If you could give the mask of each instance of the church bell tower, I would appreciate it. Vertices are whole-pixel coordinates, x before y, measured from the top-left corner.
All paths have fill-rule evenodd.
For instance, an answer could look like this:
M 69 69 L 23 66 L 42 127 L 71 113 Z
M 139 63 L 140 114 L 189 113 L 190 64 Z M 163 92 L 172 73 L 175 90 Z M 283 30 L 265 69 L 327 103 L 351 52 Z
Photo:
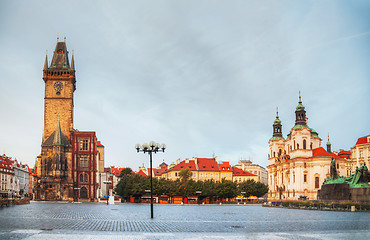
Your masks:
M 48 65 L 48 60 L 46 56 L 43 72 L 43 79 L 45 83 L 44 114 L 44 133 L 43 142 L 56 130 L 59 119 L 60 123 L 60 126 L 63 133 L 70 139 L 71 132 L 73 129 L 73 109 L 74 105 L 73 100 L 74 96 L 73 95 L 76 88 L 74 61 L 73 55 L 70 63 L 69 61 L 65 38 L 63 42 L 59 42 L 59 37 L 50 65 Z

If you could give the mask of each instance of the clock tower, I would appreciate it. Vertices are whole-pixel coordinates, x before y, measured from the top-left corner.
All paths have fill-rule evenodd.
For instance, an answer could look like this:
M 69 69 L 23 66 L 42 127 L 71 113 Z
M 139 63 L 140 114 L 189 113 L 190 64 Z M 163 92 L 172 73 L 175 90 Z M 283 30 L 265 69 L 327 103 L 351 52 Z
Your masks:
M 73 100 L 73 95 L 76 88 L 74 61 L 73 54 L 70 64 L 69 62 L 68 53 L 65 41 L 60 43 L 58 40 L 50 65 L 48 65 L 48 60 L 46 56 L 43 72 L 43 79 L 45 83 L 44 114 L 44 131 L 43 142 L 54 132 L 57 127 L 58 121 L 59 120 L 62 133 L 69 139 L 73 130 L 73 109 L 74 105 Z

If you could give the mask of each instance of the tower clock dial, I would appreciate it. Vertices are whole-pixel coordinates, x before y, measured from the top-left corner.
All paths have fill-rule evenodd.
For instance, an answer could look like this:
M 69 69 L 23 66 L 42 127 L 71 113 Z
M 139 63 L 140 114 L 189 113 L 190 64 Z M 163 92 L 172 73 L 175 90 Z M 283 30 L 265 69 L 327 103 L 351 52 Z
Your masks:
M 63 83 L 59 82 L 56 82 L 54 85 L 54 89 L 59 92 L 60 91 L 63 89 Z

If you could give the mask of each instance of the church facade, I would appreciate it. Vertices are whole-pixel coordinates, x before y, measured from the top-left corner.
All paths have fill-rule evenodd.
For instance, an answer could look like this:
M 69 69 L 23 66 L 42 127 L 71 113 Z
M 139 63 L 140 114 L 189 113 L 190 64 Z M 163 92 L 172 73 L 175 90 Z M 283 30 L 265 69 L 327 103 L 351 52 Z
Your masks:
M 332 158 L 336 158 L 337 167 L 339 174 L 342 175 L 346 173 L 346 162 L 347 160 L 331 152 L 331 144 L 328 138 L 327 149 L 321 147 L 322 140 L 316 131 L 308 126 L 305 108 L 302 104 L 300 95 L 299 100 L 295 113 L 296 117 L 295 124 L 285 139 L 282 134 L 282 125 L 277 112 L 276 118 L 273 124 L 273 135 L 269 142 L 269 149 L 270 149 L 268 161 L 268 183 L 269 187 L 268 200 L 285 199 L 295 200 L 301 197 L 305 197 L 312 200 L 317 199 L 317 192 L 320 188 L 326 177 L 330 176 L 329 170 Z
M 103 171 L 101 158 L 104 162 L 104 148 L 98 147 L 98 143 L 95 132 L 90 131 L 86 132 L 81 132 L 73 128 L 74 100 L 74 93 L 76 89 L 76 81 L 75 74 L 74 57 L 69 61 L 66 43 L 58 41 L 50 65 L 46 56 L 43 72 L 43 79 L 45 83 L 44 114 L 44 133 L 41 148 L 41 153 L 37 158 L 37 179 L 34 191 L 36 200 L 50 200 L 73 201 L 81 200 L 92 201 L 96 199 L 98 186 L 96 177 L 99 171 Z

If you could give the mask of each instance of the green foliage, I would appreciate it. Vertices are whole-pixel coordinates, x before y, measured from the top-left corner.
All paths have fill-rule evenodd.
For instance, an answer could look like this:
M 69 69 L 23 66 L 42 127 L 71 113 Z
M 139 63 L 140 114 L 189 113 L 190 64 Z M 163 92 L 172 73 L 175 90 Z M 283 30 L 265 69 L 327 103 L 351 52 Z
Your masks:
M 181 196 L 185 197 L 190 196 L 195 196 L 197 191 L 201 191 L 200 197 L 217 197 L 222 199 L 227 198 L 233 198 L 242 193 L 240 192 L 246 192 L 245 196 L 255 196 L 260 197 L 267 193 L 268 187 L 264 184 L 253 181 L 238 183 L 223 179 L 221 182 L 216 182 L 212 180 L 200 181 L 195 181 L 191 179 L 191 172 L 188 168 L 180 171 L 179 178 L 175 181 L 164 179 L 159 179 L 153 178 L 153 194 L 156 195 Z M 147 194 L 145 191 L 150 189 L 150 177 L 146 177 L 131 173 L 128 171 L 123 173 L 121 178 L 115 190 L 117 194 L 127 199 L 128 199 L 130 195 L 139 196 Z
M 255 182 L 254 180 L 247 180 L 249 181 L 239 183 L 238 186 L 238 192 L 245 192 L 245 196 L 249 197 L 250 196 L 262 197 L 264 195 L 268 192 L 268 186 L 264 184 L 259 182 Z
M 132 169 L 128 167 L 126 168 L 124 168 L 121 172 L 119 176 L 119 178 L 121 178 L 125 176 L 133 173 Z
M 187 168 L 185 169 L 180 170 L 179 174 L 179 178 L 181 182 L 188 182 L 192 175 L 192 172 Z
M 216 184 L 216 190 L 217 196 L 223 199 L 224 198 L 233 198 L 237 196 L 238 194 L 238 187 L 236 183 L 228 180 L 222 179 L 222 181 Z

